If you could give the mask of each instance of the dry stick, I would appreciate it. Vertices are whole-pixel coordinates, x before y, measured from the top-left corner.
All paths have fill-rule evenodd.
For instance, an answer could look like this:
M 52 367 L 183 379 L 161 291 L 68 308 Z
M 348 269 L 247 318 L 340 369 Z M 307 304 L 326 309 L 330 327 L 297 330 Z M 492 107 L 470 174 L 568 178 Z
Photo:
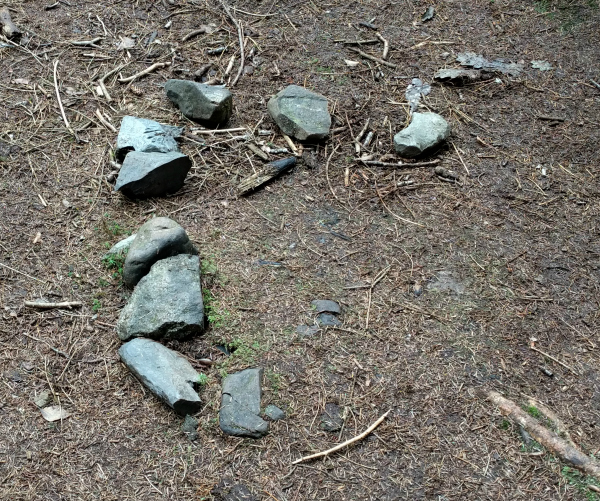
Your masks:
M 395 64 L 376 57 L 362 51 L 362 50 L 350 47 L 348 49 L 357 53 L 363 57 L 370 60 L 374 61 L 392 68 L 397 68 L 399 67 Z
M 399 216 L 390 210 L 388 206 L 385 203 L 376 185 L 375 189 L 380 200 L 386 210 L 395 218 L 406 223 L 407 223 L 423 227 L 426 227 L 426 225 L 413 221 L 403 218 Z
M 441 160 L 437 159 L 436 160 L 421 162 L 408 163 L 400 162 L 399 163 L 383 162 L 375 160 L 359 160 L 364 164 L 373 166 L 392 167 L 410 168 L 415 167 L 426 167 L 435 166 L 439 164 Z
M 27 274 L 16 269 L 6 265 L 2 263 L 0 263 L 0 267 L 1 266 L 19 274 L 23 275 L 31 279 L 38 281 L 42 283 L 44 283 L 46 282 L 37 278 Z
M 75 137 L 77 137 L 75 133 L 71 127 L 65 114 L 64 108 L 61 99 L 58 86 L 57 73 L 57 69 L 59 61 L 57 59 L 54 63 L 54 69 L 53 73 L 54 79 L 54 83 L 57 100 L 62 117 L 66 127 L 71 134 Z
M 54 302 L 56 303 L 47 302 L 29 301 L 25 301 L 24 304 L 25 306 L 33 308 L 47 309 L 60 308 L 67 308 L 71 309 L 73 307 L 81 307 L 83 302 L 76 301 Z
M 243 34 L 243 30 L 241 22 L 236 19 L 232 14 L 228 6 L 223 0 L 219 0 L 219 2 L 234 25 L 237 29 L 240 48 L 240 65 L 237 72 L 236 76 L 232 82 L 231 87 L 235 86 L 241 75 L 243 71 L 245 63 L 245 47 Z
M 593 84 L 600 90 L 600 84 L 595 81 L 594 80 L 590 78 L 590 80 L 592 83 Z
M 117 133 L 117 129 L 105 119 L 102 115 L 102 114 L 98 108 L 96 108 L 95 114 L 99 120 L 103 125 L 114 133 Z
M 155 70 L 171 65 L 171 62 L 158 62 L 143 70 L 129 77 L 119 79 L 119 82 L 124 83 L 132 82 L 144 75 L 148 74 Z
M 451 143 L 455 150 L 463 166 L 467 173 L 467 176 L 470 176 L 470 173 L 465 163 L 456 146 L 453 142 Z
M 27 337 L 35 341 L 44 343 L 45 344 L 53 351 L 58 354 L 59 354 L 68 359 L 69 355 L 63 351 L 58 349 L 54 347 L 46 341 L 35 337 L 23 332 L 22 334 Z
M 377 38 L 383 42 L 384 46 L 382 55 L 382 59 L 385 60 L 387 59 L 389 51 L 389 43 L 378 31 L 376 34 Z
M 85 47 L 91 46 L 94 47 L 99 48 L 99 46 L 95 44 L 103 39 L 103 37 L 98 37 L 91 40 L 77 41 L 73 41 L 69 42 L 71 45 Z
M 391 411 L 391 409 L 385 413 L 376 421 L 368 428 L 360 434 L 332 448 L 325 451 L 321 452 L 308 456 L 303 457 L 293 462 L 292 461 L 292 465 L 308 460 L 326 456 L 343 448 L 354 443 L 363 439 L 379 426 Z
M 206 33 L 206 28 L 200 28 L 189 33 L 182 38 L 182 42 L 185 42 L 194 37 L 198 35 Z
M 534 439 L 560 458 L 570 463 L 579 470 L 600 480 L 600 464 L 595 460 L 589 457 L 574 446 L 553 432 L 541 425 L 538 420 L 529 415 L 513 402 L 505 398 L 495 391 L 490 390 L 482 393 L 489 401 L 498 406 L 501 412 L 509 417 L 531 434 Z
M 247 131 L 247 129 L 243 127 L 238 127 L 240 128 L 220 129 L 216 129 L 212 130 L 206 129 L 194 130 L 193 134 L 206 134 L 223 133 L 236 132 Z
M 332 187 L 329 177 L 329 165 L 332 158 L 339 146 L 338 144 L 333 150 L 329 156 L 326 162 L 325 167 L 325 172 L 328 185 L 329 188 L 331 192 L 334 197 L 340 204 L 344 205 L 343 203 L 338 197 L 335 193 Z
M 530 346 L 530 349 L 537 352 L 550 359 L 567 369 L 575 375 L 579 376 L 579 373 L 578 373 L 573 369 L 571 367 L 552 356 L 538 349 L 533 346 Z
M 102 91 L 104 96 L 108 102 L 112 102 L 112 99 L 105 86 L 105 80 L 125 67 L 130 63 L 126 63 L 115 68 L 106 74 L 101 78 L 97 81 Z

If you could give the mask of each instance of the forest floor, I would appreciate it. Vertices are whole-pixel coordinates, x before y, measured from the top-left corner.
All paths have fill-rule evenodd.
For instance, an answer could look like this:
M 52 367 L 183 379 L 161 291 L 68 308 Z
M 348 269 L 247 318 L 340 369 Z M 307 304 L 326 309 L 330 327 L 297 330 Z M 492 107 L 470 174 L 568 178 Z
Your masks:
M 107 179 L 117 130 L 124 115 L 194 128 L 167 99 L 162 87 L 168 78 L 188 78 L 209 61 L 218 78 L 239 50 L 238 34 L 218 0 L 147 1 L 8 0 L 12 19 L 25 32 L 21 46 L 0 40 L 0 336 L 0 499 L 10 500 L 236 499 L 224 485 L 242 483 L 259 500 L 536 499 L 599 499 L 595 480 L 582 475 L 542 447 L 525 441 L 519 428 L 482 397 L 480 390 L 494 389 L 539 416 L 534 399 L 556 412 L 578 447 L 591 456 L 600 452 L 600 278 L 599 199 L 600 87 L 600 13 L 597 1 L 552 1 L 483 0 L 437 2 L 433 20 L 420 21 L 431 1 L 229 1 L 232 14 L 243 23 L 249 67 L 232 90 L 235 110 L 227 127 L 274 131 L 263 138 L 281 148 L 287 145 L 265 108 L 269 98 L 288 84 L 302 85 L 328 97 L 336 131 L 321 145 L 304 145 L 305 157 L 294 170 L 244 198 L 237 198 L 235 185 L 262 163 L 234 133 L 204 134 L 180 147 L 194 162 L 182 191 L 166 198 L 132 201 L 115 192 Z M 209 328 L 201 338 L 168 344 L 193 360 L 210 357 L 216 362 L 209 370 L 193 362 L 206 376 L 198 440 L 192 443 L 180 430 L 182 419 L 145 389 L 120 362 L 115 324 L 130 292 L 122 286 L 119 272 L 101 261 L 106 249 L 154 216 L 167 216 L 182 224 L 201 253 Z M 378 158 L 393 153 L 392 136 L 407 124 L 406 87 L 415 76 L 433 85 L 421 106 L 444 116 L 453 126 L 449 143 L 432 157 L 461 176 L 461 183 L 442 182 L 429 167 L 397 168 L 367 166 L 356 159 L 353 138 L 369 119 L 375 137 L 366 151 Z M 288 413 L 262 440 L 224 436 L 218 425 L 221 377 L 247 367 L 264 367 L 263 406 L 273 402 Z M 459 88 L 431 82 L 436 69 L 457 66 L 456 54 L 466 51 L 525 64 L 519 77 L 498 76 Z M 313 322 L 312 299 L 333 299 L 342 304 L 342 327 L 299 337 L 295 326 Z M 391 68 L 362 57 L 341 41 L 373 39 L 376 32 L 360 22 L 374 25 L 390 45 Z M 327 458 L 292 466 L 292 461 L 354 437 L 390 409 L 387 419 L 367 438 Z M 121 65 L 124 78 L 157 62 L 172 62 L 127 86 L 112 76 L 105 81 L 112 100 L 96 93 L 97 78 Z M 32 399 L 46 389 L 71 415 L 61 421 L 45 422 Z M 344 407 L 346 419 L 340 434 L 321 431 L 318 418 L 330 401 Z M 24 300 L 82 301 L 82 308 L 43 311 L 25 307 Z M 57 87 L 74 135 L 65 127 L 56 98 Z M 205 24 L 216 30 L 182 41 L 185 35 Z M 361 50 L 380 58 L 383 44 L 368 44 Z M 553 69 L 540 72 L 531 62 L 548 61 Z M 228 50 L 212 57 L 205 51 L 222 46 Z M 96 47 L 71 44 L 97 38 Z M 217 346 L 235 348 L 228 357 Z

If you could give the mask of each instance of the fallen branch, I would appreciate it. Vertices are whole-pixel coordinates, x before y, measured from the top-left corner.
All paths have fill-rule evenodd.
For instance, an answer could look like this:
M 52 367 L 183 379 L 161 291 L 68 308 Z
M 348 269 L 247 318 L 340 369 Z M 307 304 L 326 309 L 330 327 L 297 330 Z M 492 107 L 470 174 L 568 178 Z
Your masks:
M 119 81 L 121 83 L 125 83 L 132 82 L 139 78 L 156 70 L 171 65 L 171 62 L 158 62 L 139 72 L 129 77 L 125 78 L 120 78 Z
M 0 23 L 2 27 L 1 33 L 9 39 L 16 39 L 20 38 L 22 33 L 16 25 L 12 21 L 8 7 L 5 6 L 0 9 Z
M 384 45 L 382 55 L 382 59 L 385 60 L 387 59 L 389 51 L 389 42 L 378 32 L 377 31 L 376 35 L 378 39 L 382 41 Z
M 395 64 L 384 60 L 371 55 L 359 49 L 349 47 L 349 50 L 355 52 L 365 58 L 374 61 L 392 68 L 397 68 L 399 67 Z
M 118 66 L 109 72 L 99 79 L 98 80 L 98 84 L 104 96 L 108 102 L 112 102 L 112 99 L 105 86 L 105 80 L 122 69 L 130 63 L 126 63 L 126 64 Z
M 530 433 L 533 438 L 543 446 L 563 460 L 571 464 L 579 470 L 600 480 L 600 463 L 589 457 L 567 441 L 563 439 L 555 433 L 542 426 L 537 420 L 529 415 L 513 402 L 505 398 L 497 392 L 491 390 L 483 393 L 484 397 L 495 405 L 497 405 L 501 412 Z
M 70 309 L 74 307 L 81 307 L 83 302 L 75 301 L 56 302 L 54 303 L 49 302 L 29 301 L 25 301 L 25 306 L 33 308 L 45 309 L 62 308 L 68 308 Z
M 413 167 L 426 167 L 435 166 L 439 164 L 441 160 L 437 159 L 436 160 L 421 162 L 408 163 L 400 162 L 399 163 L 385 162 L 373 160 L 359 160 L 364 164 L 373 166 L 390 167 L 412 168 Z
M 71 41 L 70 44 L 74 46 L 78 46 L 86 48 L 91 46 L 92 47 L 99 48 L 101 47 L 96 44 L 104 38 L 102 37 L 98 37 L 91 40 L 77 41 Z
M 228 6 L 223 0 L 219 0 L 219 2 L 232 22 L 236 28 L 238 33 L 238 39 L 240 47 L 240 65 L 237 74 L 229 86 L 234 87 L 241 76 L 244 69 L 245 61 L 245 45 L 244 41 L 243 28 L 241 22 L 236 19 L 232 14 Z
M 54 83 L 57 100 L 62 117 L 66 127 L 69 132 L 75 137 L 77 137 L 74 131 L 71 127 L 69 122 L 66 116 L 59 92 L 58 84 L 57 69 L 59 61 L 57 59 L 54 63 L 53 75 L 54 79 Z
M 571 372 L 575 375 L 579 376 L 579 373 L 578 373 L 573 369 L 571 367 L 552 356 L 538 349 L 532 345 L 530 345 L 530 349 L 537 352 L 550 359 L 562 366 Z
M 114 133 L 117 133 L 117 129 L 104 118 L 99 108 L 96 108 L 95 113 L 96 116 L 103 125 Z
M 288 157 L 268 164 L 261 170 L 241 181 L 238 186 L 237 189 L 239 195 L 244 195 L 255 189 L 286 171 L 295 166 L 296 162 L 296 157 Z
M 182 38 L 182 42 L 185 42 L 194 37 L 201 34 L 205 34 L 207 32 L 206 27 L 202 27 L 189 33 Z
M 292 465 L 298 464 L 298 463 L 312 459 L 326 456 L 343 448 L 354 443 L 363 439 L 379 426 L 391 411 L 391 409 L 385 413 L 376 421 L 368 428 L 360 434 L 332 448 L 325 451 L 321 452 L 308 456 L 303 457 L 293 462 L 292 461 Z

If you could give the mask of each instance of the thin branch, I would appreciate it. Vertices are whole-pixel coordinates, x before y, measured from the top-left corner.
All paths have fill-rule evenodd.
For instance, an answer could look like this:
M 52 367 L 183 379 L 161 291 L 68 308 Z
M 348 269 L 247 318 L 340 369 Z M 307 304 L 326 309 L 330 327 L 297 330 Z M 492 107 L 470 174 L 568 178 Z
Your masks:
M 132 82 L 137 79 L 145 75 L 150 73 L 155 70 L 171 65 L 171 62 L 158 62 L 139 72 L 129 77 L 125 78 L 120 78 L 119 81 L 121 83 L 125 83 Z
M 69 132 L 76 138 L 76 135 L 73 129 L 72 129 L 66 116 L 59 92 L 58 84 L 57 69 L 59 62 L 57 59 L 54 63 L 53 75 L 54 79 L 54 83 L 57 100 L 62 117 L 66 127 Z
M 238 33 L 238 37 L 240 48 L 240 65 L 237 73 L 230 86 L 233 87 L 235 86 L 241 76 L 244 69 L 245 61 L 245 47 L 244 40 L 242 23 L 235 18 L 232 14 L 227 4 L 223 0 L 219 0 L 219 2 L 232 22 L 236 28 Z
M 397 68 L 399 67 L 395 64 L 384 60 L 371 55 L 359 49 L 348 47 L 348 49 L 352 51 L 357 53 L 363 57 L 370 60 L 374 61 L 392 68 Z
M 530 346 L 530 349 L 541 354 L 546 357 L 552 360 L 565 368 L 571 372 L 575 375 L 579 376 L 579 373 L 566 364 L 554 357 L 549 354 L 542 351 L 533 346 Z
M 385 413 L 376 421 L 368 428 L 360 434 L 332 448 L 325 451 L 321 452 L 308 456 L 303 457 L 293 462 L 292 461 L 292 466 L 301 462 L 320 457 L 326 456 L 343 448 L 354 443 L 363 439 L 379 426 L 391 411 L 391 409 Z
M 27 307 L 43 309 L 64 308 L 81 307 L 83 302 L 76 301 L 54 302 L 55 303 L 50 302 L 28 301 L 23 302 Z

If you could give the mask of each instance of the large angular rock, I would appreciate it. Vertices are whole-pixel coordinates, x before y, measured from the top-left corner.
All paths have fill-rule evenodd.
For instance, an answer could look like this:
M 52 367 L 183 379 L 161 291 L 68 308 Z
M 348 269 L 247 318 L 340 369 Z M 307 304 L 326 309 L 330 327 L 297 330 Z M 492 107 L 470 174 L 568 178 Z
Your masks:
M 168 98 L 179 108 L 183 115 L 192 120 L 214 127 L 226 123 L 230 118 L 232 111 L 232 96 L 229 90 L 223 87 L 206 85 L 201 83 L 185 80 L 180 80 L 170 79 L 165 85 L 165 90 Z
M 182 135 L 183 128 L 159 124 L 159 123 L 152 120 L 129 116 L 125 116 L 122 120 L 121 125 L 117 139 L 116 151 L 115 152 L 117 160 L 122 161 L 129 151 L 167 153 L 169 152 L 178 151 L 178 145 L 175 139 Z
M 451 129 L 447 121 L 442 117 L 435 113 L 414 113 L 410 125 L 394 136 L 394 146 L 397 153 L 406 158 L 412 158 L 420 155 L 438 146 L 450 135 Z
M 200 375 L 184 357 L 156 342 L 148 339 L 135 339 L 122 345 L 119 350 L 119 354 L 122 361 L 129 369 L 147 388 L 181 415 L 193 414 L 201 408 L 201 401 L 195 389 L 199 382 Z
M 161 260 L 154 264 L 148 274 L 140 280 L 128 302 L 122 310 L 117 325 L 117 331 L 120 339 L 126 340 L 136 337 L 146 337 L 154 339 L 182 339 L 202 332 L 204 327 L 204 313 L 200 279 L 200 265 L 198 257 L 185 254 Z
M 246 370 L 227 376 L 223 383 L 222 392 L 222 399 L 219 419 L 221 428 L 224 433 L 235 436 L 255 438 L 259 438 L 267 434 L 269 429 L 269 423 L 265 421 L 259 416 L 260 412 L 262 369 L 255 368 Z
M 311 141 L 323 139 L 328 135 L 331 124 L 331 117 L 328 111 L 328 102 L 325 97 L 295 85 L 290 85 L 269 100 L 268 109 L 273 119 L 284 133 L 297 139 Z
M 158 217 L 152 219 L 141 226 L 134 240 L 130 245 L 123 267 L 123 279 L 125 284 L 130 287 L 135 286 L 143 276 L 147 274 L 154 263 L 162 259 L 180 254 L 187 254 L 196 255 L 197 251 L 194 247 L 184 229 L 177 222 L 165 217 Z
M 118 176 L 114 189 L 131 198 L 143 198 L 156 197 L 176 192 L 183 186 L 185 178 L 191 167 L 191 161 L 188 156 L 178 152 L 160 153 L 148 153 L 133 151 L 126 156 Z

